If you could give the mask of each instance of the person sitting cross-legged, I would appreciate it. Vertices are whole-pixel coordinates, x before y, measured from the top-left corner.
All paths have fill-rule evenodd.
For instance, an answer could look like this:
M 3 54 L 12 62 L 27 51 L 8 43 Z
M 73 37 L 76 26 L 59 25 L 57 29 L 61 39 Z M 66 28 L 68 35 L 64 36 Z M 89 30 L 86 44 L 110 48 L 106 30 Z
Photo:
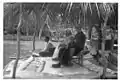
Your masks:
M 53 53 L 55 49 L 54 45 L 50 42 L 50 40 L 48 36 L 46 36 L 44 40 L 45 42 L 45 48 L 39 52 L 39 56 L 42 57 L 52 57 Z M 35 56 L 34 54 L 33 56 Z

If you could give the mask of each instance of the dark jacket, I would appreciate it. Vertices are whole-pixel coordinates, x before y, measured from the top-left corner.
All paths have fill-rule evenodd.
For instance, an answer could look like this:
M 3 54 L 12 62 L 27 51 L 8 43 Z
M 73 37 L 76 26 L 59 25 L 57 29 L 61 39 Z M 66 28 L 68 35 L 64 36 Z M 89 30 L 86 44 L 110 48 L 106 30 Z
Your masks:
M 76 46 L 80 48 L 84 48 L 86 37 L 84 33 L 82 32 L 80 32 L 76 34 L 75 37 L 75 42 Z

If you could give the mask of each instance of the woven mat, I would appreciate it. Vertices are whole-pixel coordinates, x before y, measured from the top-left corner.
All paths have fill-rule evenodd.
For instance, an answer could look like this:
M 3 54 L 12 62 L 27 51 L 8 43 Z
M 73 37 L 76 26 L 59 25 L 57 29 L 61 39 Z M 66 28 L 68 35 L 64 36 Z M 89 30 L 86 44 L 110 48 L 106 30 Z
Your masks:
M 24 78 L 28 78 L 32 79 L 33 77 L 33 79 L 37 78 L 41 79 L 40 78 L 44 79 L 43 78 L 47 79 L 54 78 L 52 79 L 59 78 L 77 78 L 81 79 L 79 78 L 89 79 L 99 77 L 99 76 L 98 72 L 102 70 L 102 68 L 95 65 L 90 62 L 91 61 L 85 60 L 84 63 L 85 67 L 82 67 L 76 64 L 72 64 L 74 65 L 70 67 L 64 67 L 64 66 L 60 68 L 52 68 L 52 64 L 57 63 L 57 62 L 52 61 L 50 57 L 46 58 L 48 57 L 44 58 L 35 58 L 33 61 L 32 58 L 29 58 L 30 61 L 26 60 L 21 60 L 19 61 L 20 63 L 18 67 L 19 71 L 17 71 L 17 77 Z M 7 69 L 9 69 L 11 66 L 12 65 L 8 65 Z M 27 63 L 26 64 L 23 62 L 27 61 Z M 88 70 L 91 69 L 95 71 Z

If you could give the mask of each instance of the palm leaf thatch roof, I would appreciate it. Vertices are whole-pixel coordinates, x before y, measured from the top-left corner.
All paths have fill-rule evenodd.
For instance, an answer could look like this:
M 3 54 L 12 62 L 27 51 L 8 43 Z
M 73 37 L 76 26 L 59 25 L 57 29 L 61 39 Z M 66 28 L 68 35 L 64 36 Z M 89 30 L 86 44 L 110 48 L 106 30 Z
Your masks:
M 58 15 L 60 15 L 62 20 L 61 22 L 67 24 L 75 25 L 78 24 L 84 24 L 82 25 L 91 24 L 101 24 L 99 23 L 104 22 L 106 16 L 109 16 L 109 23 L 107 24 L 112 24 L 116 25 L 118 21 L 117 22 L 118 4 L 116 3 L 76 3 L 70 2 L 72 3 L 22 3 L 23 5 L 23 12 L 26 12 L 23 18 L 28 17 L 28 18 L 24 20 L 27 21 L 33 19 L 33 23 L 36 19 L 40 25 L 44 23 L 42 22 L 41 24 L 41 20 L 44 21 L 45 21 L 48 15 L 50 15 L 49 16 L 51 23 L 48 24 L 52 27 L 58 22 L 57 19 Z M 4 17 L 5 19 L 8 18 L 13 20 L 14 17 L 18 15 L 19 15 L 19 4 L 22 4 L 20 3 L 4 3 Z M 32 13 L 30 12 L 35 13 L 31 15 L 31 14 Z M 32 16 L 33 15 L 35 15 L 35 16 Z M 39 15 L 39 17 L 37 16 Z M 15 18 L 14 20 L 16 20 Z M 31 18 L 32 17 L 34 18 Z

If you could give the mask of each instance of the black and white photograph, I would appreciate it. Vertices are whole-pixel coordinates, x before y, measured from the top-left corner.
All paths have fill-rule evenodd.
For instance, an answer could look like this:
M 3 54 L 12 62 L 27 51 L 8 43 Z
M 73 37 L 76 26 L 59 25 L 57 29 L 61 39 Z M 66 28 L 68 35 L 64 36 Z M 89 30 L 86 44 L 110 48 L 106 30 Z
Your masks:
M 3 69 L 3 79 L 80 79 L 78 80 L 85 79 L 113 79 L 118 80 L 118 4 L 120 3 L 114 2 L 86 2 L 72 2 L 3 2 L 3 20 L 2 18 L 3 24 L 3 55 Z

